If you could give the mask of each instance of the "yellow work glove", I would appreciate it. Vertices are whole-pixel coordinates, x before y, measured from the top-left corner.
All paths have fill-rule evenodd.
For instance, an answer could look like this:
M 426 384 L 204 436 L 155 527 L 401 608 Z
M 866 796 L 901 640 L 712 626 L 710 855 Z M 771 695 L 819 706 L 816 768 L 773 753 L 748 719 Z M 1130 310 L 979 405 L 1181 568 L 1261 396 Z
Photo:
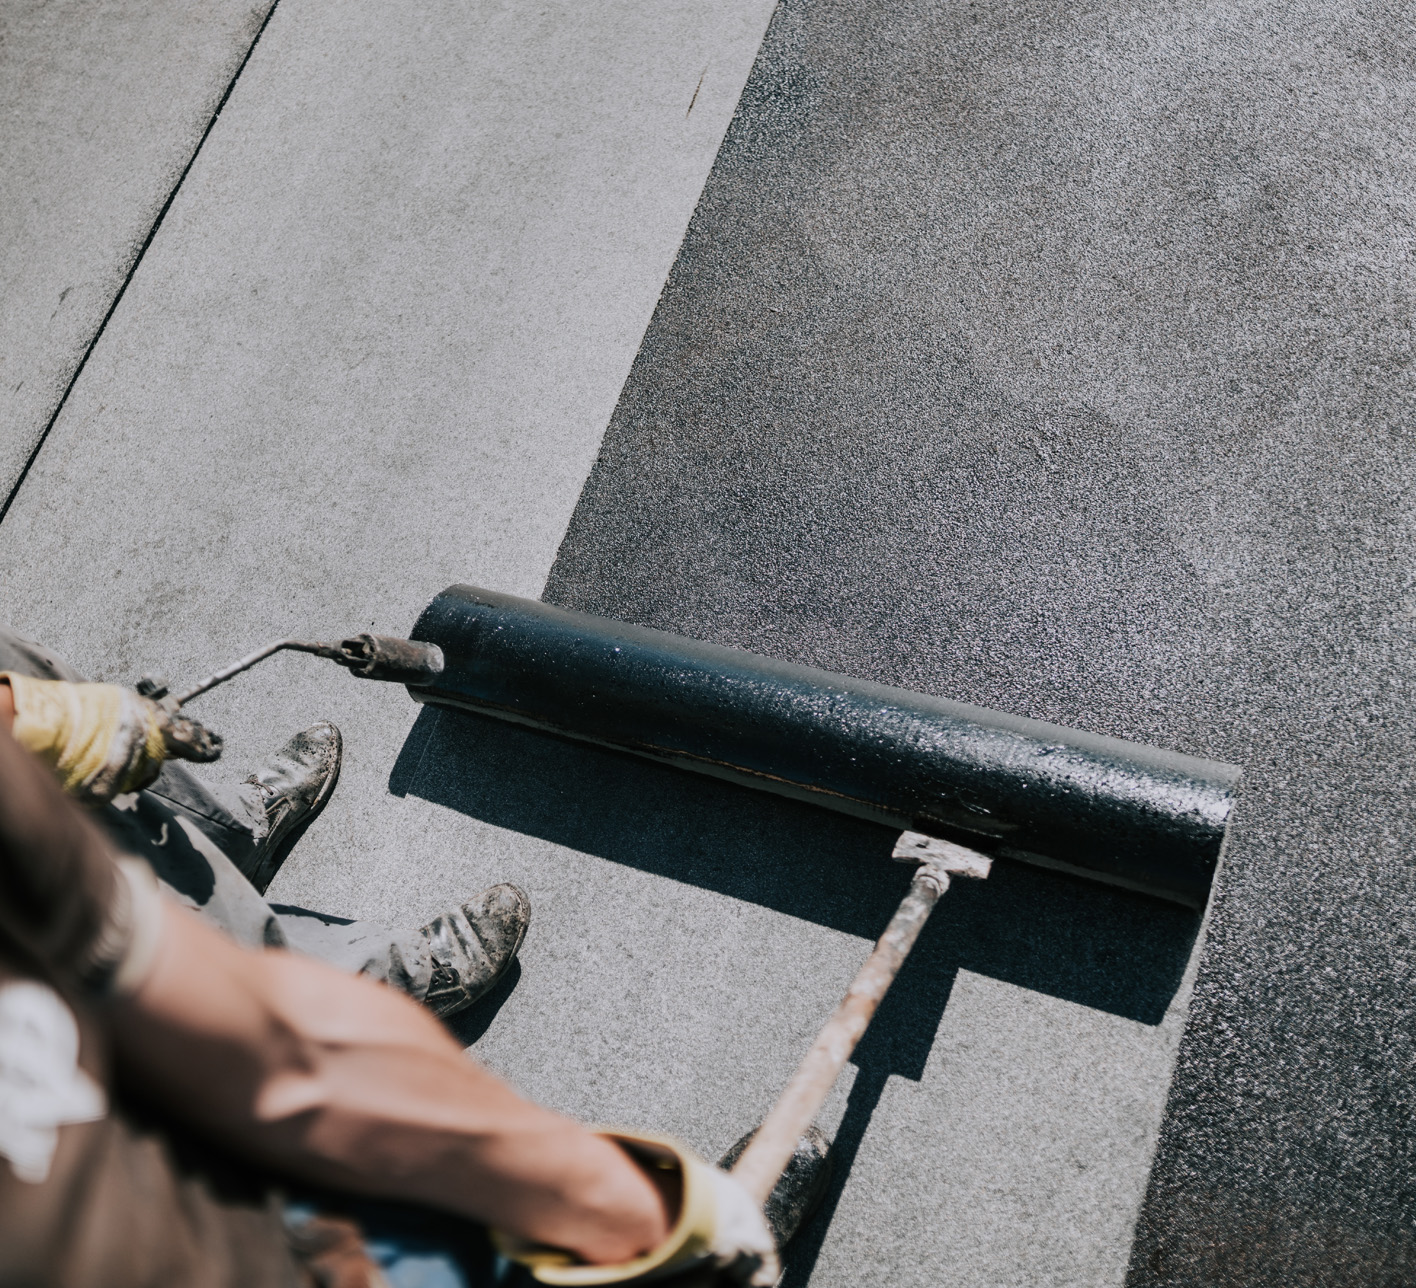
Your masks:
M 13 735 L 18 742 L 53 768 L 66 792 L 87 805 L 103 804 L 123 793 L 142 789 L 156 778 L 164 761 L 172 756 L 194 761 L 211 761 L 220 757 L 221 739 L 181 713 L 172 713 L 135 691 L 114 685 L 45 680 L 5 671 L 0 678 L 10 683 L 15 712 Z
M 581 1262 L 563 1250 L 530 1244 L 493 1230 L 492 1240 L 502 1254 L 528 1267 L 538 1282 L 570 1288 L 649 1282 L 698 1270 L 715 1271 L 736 1282 L 762 1288 L 775 1283 L 781 1272 L 774 1241 L 760 1206 L 734 1179 L 670 1138 L 614 1130 L 602 1133 L 625 1149 L 645 1170 L 672 1170 L 680 1175 L 682 1199 L 675 1223 L 666 1239 L 657 1247 L 628 1262 L 598 1266 Z

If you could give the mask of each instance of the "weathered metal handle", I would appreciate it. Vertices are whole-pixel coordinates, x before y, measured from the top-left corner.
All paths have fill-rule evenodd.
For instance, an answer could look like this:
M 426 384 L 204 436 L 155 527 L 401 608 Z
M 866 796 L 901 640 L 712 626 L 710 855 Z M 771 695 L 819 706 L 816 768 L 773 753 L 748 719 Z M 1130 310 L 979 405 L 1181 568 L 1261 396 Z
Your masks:
M 168 710 L 175 711 L 187 702 L 234 677 L 279 651 L 290 650 L 306 652 L 333 660 L 360 677 L 404 684 L 415 687 L 429 684 L 441 674 L 445 665 L 442 650 L 436 644 L 377 635 L 366 632 L 334 644 L 288 639 L 273 642 L 222 669 L 175 695 L 168 695 L 165 684 L 147 677 L 139 683 L 139 690 L 147 696 L 162 700 Z
M 415 687 L 427 685 L 443 672 L 445 664 L 442 650 L 436 644 L 365 633 L 341 641 L 335 660 L 349 669 L 355 676 L 404 684 Z
M 835 1082 L 915 944 L 936 903 L 949 886 L 951 874 L 983 879 L 990 874 L 992 859 L 955 843 L 917 832 L 903 832 L 898 838 L 891 857 L 919 865 L 908 891 L 876 945 L 732 1171 L 733 1176 L 761 1203 L 765 1203 L 792 1157 L 799 1140 L 814 1121 Z
M 800 1137 L 811 1126 L 840 1073 L 865 1032 L 877 1008 L 905 962 L 933 908 L 950 883 L 947 872 L 928 864 L 918 870 L 903 901 L 873 950 L 731 1173 L 759 1202 L 765 1202 L 791 1158 Z

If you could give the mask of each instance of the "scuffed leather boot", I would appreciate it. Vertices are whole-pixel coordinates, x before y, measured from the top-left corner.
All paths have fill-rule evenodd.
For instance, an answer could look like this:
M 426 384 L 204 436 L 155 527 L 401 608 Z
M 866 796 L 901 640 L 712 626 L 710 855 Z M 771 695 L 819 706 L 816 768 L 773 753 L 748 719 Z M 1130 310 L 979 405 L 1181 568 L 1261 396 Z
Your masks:
M 821 1129 L 813 1125 L 799 1139 L 790 1162 L 764 1204 L 764 1214 L 780 1252 L 816 1211 L 824 1197 L 831 1175 L 830 1140 Z M 728 1172 L 742 1155 L 755 1134 L 755 1128 L 735 1143 L 719 1161 L 718 1166 Z
M 527 894 L 512 883 L 501 883 L 485 890 L 459 908 L 438 917 L 421 929 L 430 944 L 434 966 L 432 981 L 424 1001 L 439 1017 L 448 1017 L 466 1008 L 488 992 L 509 968 L 522 944 L 530 918 L 530 903 Z
M 326 805 L 338 781 L 342 757 L 342 737 L 336 725 L 322 721 L 291 738 L 267 763 L 250 775 L 238 790 L 252 820 L 256 843 L 250 856 L 239 867 L 259 892 L 264 894 L 295 844 Z

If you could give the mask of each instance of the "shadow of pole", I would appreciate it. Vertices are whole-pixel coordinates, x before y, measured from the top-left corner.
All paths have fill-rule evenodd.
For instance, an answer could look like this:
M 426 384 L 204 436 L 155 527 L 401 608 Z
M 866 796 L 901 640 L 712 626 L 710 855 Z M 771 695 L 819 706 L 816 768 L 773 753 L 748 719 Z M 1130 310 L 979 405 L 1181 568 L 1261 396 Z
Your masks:
M 872 1065 L 860 1068 L 848 1098 L 846 1109 L 832 1143 L 831 1152 L 832 1177 L 818 1211 L 799 1232 L 783 1254 L 784 1274 L 778 1288 L 805 1288 L 809 1282 L 860 1148 L 889 1077 L 889 1072 Z
M 949 951 L 947 931 L 934 914 L 851 1059 L 858 1071 L 831 1146 L 832 1179 L 817 1213 L 785 1251 L 785 1274 L 780 1288 L 806 1288 L 872 1118 L 891 1074 L 920 1082 L 959 969 Z M 941 901 L 940 913 L 948 906 Z

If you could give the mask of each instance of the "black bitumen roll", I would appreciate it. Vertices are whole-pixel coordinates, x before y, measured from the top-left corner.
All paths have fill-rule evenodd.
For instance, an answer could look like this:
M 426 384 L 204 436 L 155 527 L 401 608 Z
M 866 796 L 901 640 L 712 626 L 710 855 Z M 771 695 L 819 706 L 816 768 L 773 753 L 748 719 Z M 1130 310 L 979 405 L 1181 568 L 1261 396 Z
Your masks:
M 1064 869 L 1194 906 L 1203 906 L 1217 865 L 1240 773 L 1232 766 L 1043 723 L 477 588 L 455 585 L 438 596 L 420 617 L 412 637 L 441 646 L 447 667 L 432 684 L 409 689 L 418 701 L 458 707 L 634 753 L 882 823 L 946 836 L 995 854 Z

